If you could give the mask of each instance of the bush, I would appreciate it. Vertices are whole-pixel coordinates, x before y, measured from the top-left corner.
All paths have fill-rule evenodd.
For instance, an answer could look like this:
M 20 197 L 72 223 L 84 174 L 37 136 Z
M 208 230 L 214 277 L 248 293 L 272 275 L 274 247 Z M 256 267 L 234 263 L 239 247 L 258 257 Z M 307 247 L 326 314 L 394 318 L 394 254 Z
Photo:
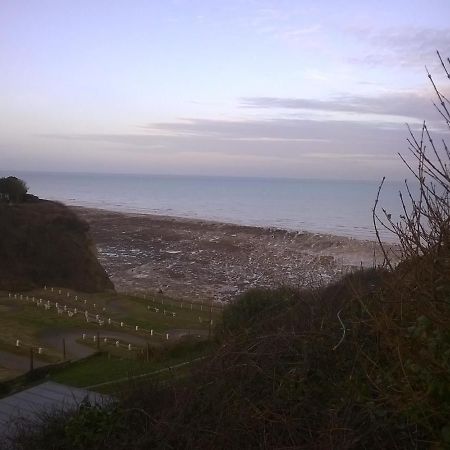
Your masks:
M 290 303 L 294 300 L 296 293 L 293 288 L 282 287 L 275 290 L 271 289 L 254 288 L 245 292 L 229 304 L 224 310 L 222 324 L 223 332 L 230 333 L 241 332 L 250 327 L 257 322 L 269 317 L 279 311 L 282 306 Z
M 18 178 L 13 176 L 6 177 L 0 178 L 0 193 L 5 194 L 11 202 L 20 203 L 24 201 L 28 190 L 26 183 L 22 180 Z

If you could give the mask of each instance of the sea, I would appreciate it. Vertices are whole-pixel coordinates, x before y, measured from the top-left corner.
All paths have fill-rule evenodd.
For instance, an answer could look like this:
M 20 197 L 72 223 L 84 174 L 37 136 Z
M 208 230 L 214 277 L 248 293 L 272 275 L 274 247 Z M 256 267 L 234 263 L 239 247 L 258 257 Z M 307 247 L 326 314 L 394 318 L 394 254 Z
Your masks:
M 114 174 L 0 171 L 0 176 L 13 175 L 22 178 L 29 187 L 29 192 L 42 198 L 61 201 L 67 204 L 117 211 L 210 220 L 222 222 L 298 231 L 305 231 L 351 237 L 364 240 L 375 240 L 375 235 L 372 216 L 372 210 L 378 191 L 379 181 L 355 181 L 308 179 L 263 178 Z M 382 189 L 379 202 L 381 216 L 383 207 L 395 219 L 399 217 L 401 210 L 399 195 L 402 186 L 401 182 L 386 181 Z M 395 242 L 395 236 L 381 228 L 382 240 Z

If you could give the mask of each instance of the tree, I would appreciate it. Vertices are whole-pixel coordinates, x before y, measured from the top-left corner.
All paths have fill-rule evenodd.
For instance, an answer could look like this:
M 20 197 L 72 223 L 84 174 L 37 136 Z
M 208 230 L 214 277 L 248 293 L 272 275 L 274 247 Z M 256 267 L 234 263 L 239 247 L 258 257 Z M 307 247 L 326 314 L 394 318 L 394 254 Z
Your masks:
M 418 195 L 414 196 L 407 181 L 405 179 L 405 192 L 399 194 L 403 211 L 399 222 L 394 221 L 388 213 L 383 209 L 384 219 L 380 218 L 377 213 L 378 195 L 372 212 L 377 236 L 385 257 L 385 263 L 392 267 L 386 252 L 381 242 L 377 227 L 378 224 L 396 235 L 399 241 L 403 260 L 425 255 L 432 255 L 437 258 L 450 248 L 450 148 L 443 139 L 440 143 L 434 140 L 428 127 L 424 121 L 420 133 L 415 133 L 409 128 L 410 138 L 408 139 L 409 149 L 414 162 L 410 163 L 399 153 L 400 157 L 412 175 L 418 186 Z M 428 71 L 428 76 L 436 96 L 435 107 L 444 122 L 444 127 L 450 131 L 450 101 L 438 88 L 432 77 Z M 450 81 L 450 58 L 445 59 L 437 52 L 438 57 L 445 75 Z M 384 177 L 378 193 L 379 194 L 384 181 Z
M 0 193 L 5 194 L 9 199 L 9 201 L 18 203 L 24 201 L 28 188 L 25 182 L 19 178 L 12 176 L 0 178 Z

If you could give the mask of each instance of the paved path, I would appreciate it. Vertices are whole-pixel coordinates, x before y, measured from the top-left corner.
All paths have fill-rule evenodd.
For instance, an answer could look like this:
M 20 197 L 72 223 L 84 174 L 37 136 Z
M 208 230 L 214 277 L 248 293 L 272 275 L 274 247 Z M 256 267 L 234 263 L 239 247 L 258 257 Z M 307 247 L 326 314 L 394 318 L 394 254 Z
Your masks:
M 88 401 L 93 404 L 105 405 L 113 401 L 112 397 L 100 394 L 83 389 L 71 387 L 53 382 L 46 382 L 39 385 L 4 398 L 0 400 L 0 431 L 1 449 L 8 448 L 7 437 L 12 438 L 19 433 L 23 427 L 27 428 L 40 425 L 41 420 L 45 420 L 48 414 L 60 411 L 68 411 L 76 409 L 83 401 Z
M 8 369 L 21 372 L 27 372 L 30 368 L 30 359 L 28 356 L 20 355 L 0 350 L 0 366 L 4 367 Z M 39 360 L 35 357 L 33 361 L 34 368 L 41 367 L 49 363 L 47 363 Z
M 53 331 L 43 334 L 39 339 L 42 344 L 48 347 L 53 347 L 59 349 L 62 353 L 62 340 L 65 339 L 66 353 L 68 358 L 78 359 L 86 357 L 96 352 L 96 350 L 89 346 L 78 343 L 77 340 L 81 339 L 83 333 L 91 337 L 96 336 L 96 331 L 89 329 L 79 329 L 81 330 L 59 331 Z M 99 330 L 100 339 L 106 338 L 123 340 L 134 345 L 145 346 L 149 341 L 142 337 L 127 333 L 118 331 L 103 330 Z
M 95 353 L 96 349 L 78 342 L 81 338 L 83 333 L 91 337 L 97 334 L 95 330 L 90 329 L 68 330 L 48 331 L 44 333 L 38 338 L 40 345 L 45 348 L 56 348 L 62 355 L 63 347 L 63 338 L 65 341 L 66 355 L 67 359 L 82 359 Z M 13 371 L 24 372 L 28 371 L 30 367 L 30 361 L 28 356 L 15 354 L 0 350 L 0 366 Z M 100 335 L 100 339 L 107 338 L 114 340 L 118 339 L 134 345 L 145 347 L 152 340 L 133 334 L 119 331 L 103 330 L 99 330 Z M 168 331 L 171 336 L 178 339 L 184 336 L 191 335 L 199 337 L 208 337 L 208 330 L 173 329 Z M 44 366 L 50 363 L 39 360 L 35 355 L 34 362 L 34 367 L 36 368 Z

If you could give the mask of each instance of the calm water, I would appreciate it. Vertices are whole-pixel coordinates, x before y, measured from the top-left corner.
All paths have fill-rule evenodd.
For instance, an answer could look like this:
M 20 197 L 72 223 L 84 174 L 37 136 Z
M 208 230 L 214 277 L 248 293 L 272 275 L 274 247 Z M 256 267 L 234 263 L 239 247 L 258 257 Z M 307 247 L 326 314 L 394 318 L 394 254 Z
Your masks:
M 242 178 L 177 176 L 81 174 L 7 172 L 25 179 L 31 192 L 43 198 L 59 200 L 68 204 L 103 208 L 112 210 L 208 219 L 239 224 L 328 233 L 367 239 L 374 239 L 371 213 L 378 186 L 378 182 Z M 395 216 L 399 213 L 398 189 L 402 186 L 398 183 L 389 183 L 383 188 L 380 204 Z M 383 238 L 390 239 L 386 233 Z

